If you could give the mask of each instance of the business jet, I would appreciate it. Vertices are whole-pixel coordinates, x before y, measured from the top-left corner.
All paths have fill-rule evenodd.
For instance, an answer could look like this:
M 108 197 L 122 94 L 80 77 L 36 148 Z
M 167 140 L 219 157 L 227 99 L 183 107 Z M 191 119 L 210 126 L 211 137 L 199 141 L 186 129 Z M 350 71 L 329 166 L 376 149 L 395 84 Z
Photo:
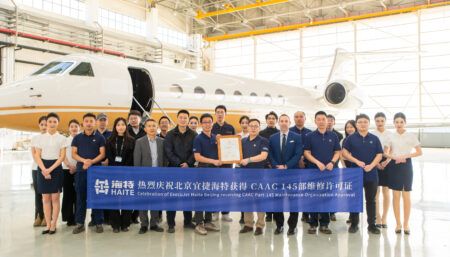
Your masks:
M 88 112 L 107 114 L 110 120 L 120 117 L 126 117 L 130 110 L 138 110 L 145 115 L 157 119 L 164 115 L 168 116 L 175 121 L 177 110 L 186 109 L 193 115 L 199 116 L 204 113 L 213 113 L 216 105 L 223 104 L 227 107 L 227 122 L 238 127 L 239 118 L 243 115 L 263 119 L 265 114 L 272 110 L 278 113 L 292 114 L 296 111 L 301 110 L 310 113 L 320 110 L 335 112 L 344 109 L 357 109 L 362 105 L 364 94 L 353 82 L 335 76 L 347 57 L 340 49 L 336 50 L 334 63 L 327 81 L 321 86 L 309 89 L 221 74 L 193 70 L 94 54 L 72 54 L 55 59 L 23 79 L 0 87 L 0 127 L 24 131 L 37 131 L 37 122 L 39 117 L 50 112 L 57 112 L 61 118 L 62 129 L 73 118 L 81 120 L 82 115 Z

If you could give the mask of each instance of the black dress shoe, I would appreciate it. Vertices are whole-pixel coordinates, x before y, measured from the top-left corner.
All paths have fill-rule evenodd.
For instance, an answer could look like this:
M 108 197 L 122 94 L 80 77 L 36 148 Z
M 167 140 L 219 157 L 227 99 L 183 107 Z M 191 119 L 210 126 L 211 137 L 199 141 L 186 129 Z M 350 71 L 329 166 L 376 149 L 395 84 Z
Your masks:
M 243 233 L 241 234 L 249 232 L 253 232 L 253 228 L 251 227 L 244 226 L 239 232 L 239 233 Z
M 121 231 L 124 232 L 128 232 L 129 230 L 129 228 L 128 227 L 125 227 L 121 228 Z
M 50 232 L 50 230 L 48 229 L 43 231 L 42 232 L 43 236 L 45 234 L 49 234 Z
M 277 227 L 274 232 L 275 235 L 278 235 L 283 233 L 284 228 L 282 227 Z
M 148 230 L 148 228 L 146 227 L 141 227 L 139 231 L 139 234 L 145 234 Z
M 93 221 L 91 221 L 88 223 L 88 227 L 92 227 L 96 225 L 93 224 Z
M 175 228 L 173 227 L 169 227 L 167 231 L 169 233 L 175 233 Z
M 256 228 L 255 232 L 254 233 L 255 236 L 262 235 L 263 233 L 263 232 L 262 228 Z
M 153 226 L 152 227 L 151 225 L 150 230 L 157 232 L 164 232 L 164 229 L 158 226 L 159 225 L 155 225 Z
M 288 237 L 290 235 L 295 235 L 297 230 L 297 228 L 289 228 L 287 233 Z
M 369 225 L 368 228 L 368 232 L 374 234 L 380 234 L 381 232 L 379 228 L 378 228 L 373 224 L 371 225 Z
M 358 230 L 359 229 L 357 225 L 351 225 L 348 230 L 349 233 L 356 233 Z
M 113 233 L 118 233 L 121 231 L 117 228 L 113 228 Z
M 51 231 L 53 230 L 49 230 L 48 234 L 51 235 L 55 234 L 56 232 L 56 227 L 55 230 Z
M 327 227 L 329 226 L 320 226 L 319 231 L 325 234 L 332 234 L 332 231 Z

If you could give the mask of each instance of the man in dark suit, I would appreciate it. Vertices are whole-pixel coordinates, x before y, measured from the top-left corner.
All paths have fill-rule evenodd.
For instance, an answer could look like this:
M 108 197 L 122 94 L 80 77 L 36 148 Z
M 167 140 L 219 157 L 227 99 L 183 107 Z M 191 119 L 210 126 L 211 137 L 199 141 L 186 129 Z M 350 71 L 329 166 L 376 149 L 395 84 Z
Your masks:
M 147 119 L 144 125 L 144 129 L 147 135 L 140 138 L 136 141 L 134 152 L 134 166 L 161 167 L 165 166 L 164 147 L 164 139 L 160 138 L 156 136 L 158 127 L 157 122 L 153 119 Z M 139 211 L 139 217 L 141 222 L 141 226 L 139 234 L 145 234 L 149 228 L 148 211 Z M 158 226 L 159 211 L 150 211 L 151 216 L 150 223 L 150 230 L 158 232 L 164 232 L 163 228 Z
M 272 168 L 283 170 L 286 169 L 294 169 L 299 168 L 299 161 L 303 152 L 303 146 L 301 136 L 289 130 L 290 123 L 290 119 L 288 115 L 282 114 L 279 119 L 280 132 L 272 135 L 269 141 L 269 156 Z M 288 224 L 289 226 L 288 235 L 295 235 L 298 221 L 298 212 L 291 212 L 289 217 Z M 277 227 L 274 233 L 277 235 L 283 233 L 284 217 L 283 212 L 278 212 L 273 214 Z

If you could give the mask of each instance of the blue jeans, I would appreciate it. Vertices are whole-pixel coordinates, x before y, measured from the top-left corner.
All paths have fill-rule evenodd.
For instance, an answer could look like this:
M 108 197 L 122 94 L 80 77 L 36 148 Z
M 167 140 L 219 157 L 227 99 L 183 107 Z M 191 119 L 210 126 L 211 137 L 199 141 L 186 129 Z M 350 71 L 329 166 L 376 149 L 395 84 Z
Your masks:
M 77 199 L 75 218 L 75 223 L 84 225 L 86 216 L 86 211 L 87 205 L 86 207 L 87 195 L 87 172 L 83 170 L 78 170 L 75 174 L 75 188 Z M 92 209 L 92 221 L 94 225 L 99 225 L 103 224 L 103 210 L 98 210 Z

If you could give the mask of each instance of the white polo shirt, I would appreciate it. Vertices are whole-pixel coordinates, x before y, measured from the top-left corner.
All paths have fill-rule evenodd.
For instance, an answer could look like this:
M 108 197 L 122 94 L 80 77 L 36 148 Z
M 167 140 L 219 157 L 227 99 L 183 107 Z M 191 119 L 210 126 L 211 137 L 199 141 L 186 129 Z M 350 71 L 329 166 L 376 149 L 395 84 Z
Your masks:
M 412 133 L 408 132 L 404 132 L 403 134 L 399 134 L 398 132 L 394 132 L 391 136 L 390 141 L 391 153 L 394 157 L 404 155 L 410 154 L 415 147 L 420 146 L 420 143 L 416 135 Z
M 384 149 L 385 146 L 390 146 L 390 141 L 393 133 L 387 130 L 386 130 L 382 133 L 376 129 L 372 131 L 372 134 L 376 135 L 379 139 Z
M 36 148 L 41 150 L 41 159 L 46 160 L 55 160 L 59 158 L 60 154 L 60 150 L 67 147 L 67 138 L 57 132 L 56 133 L 52 135 L 47 132 L 47 133 L 38 136 L 34 143 L 34 146 L 32 143 L 32 146 Z
M 66 146 L 67 144 L 66 151 L 66 157 L 70 164 L 74 166 L 76 166 L 77 161 L 72 158 L 72 149 L 71 145 L 74 137 L 70 136 L 66 138 Z M 69 168 L 63 161 L 63 169 L 69 169 Z

